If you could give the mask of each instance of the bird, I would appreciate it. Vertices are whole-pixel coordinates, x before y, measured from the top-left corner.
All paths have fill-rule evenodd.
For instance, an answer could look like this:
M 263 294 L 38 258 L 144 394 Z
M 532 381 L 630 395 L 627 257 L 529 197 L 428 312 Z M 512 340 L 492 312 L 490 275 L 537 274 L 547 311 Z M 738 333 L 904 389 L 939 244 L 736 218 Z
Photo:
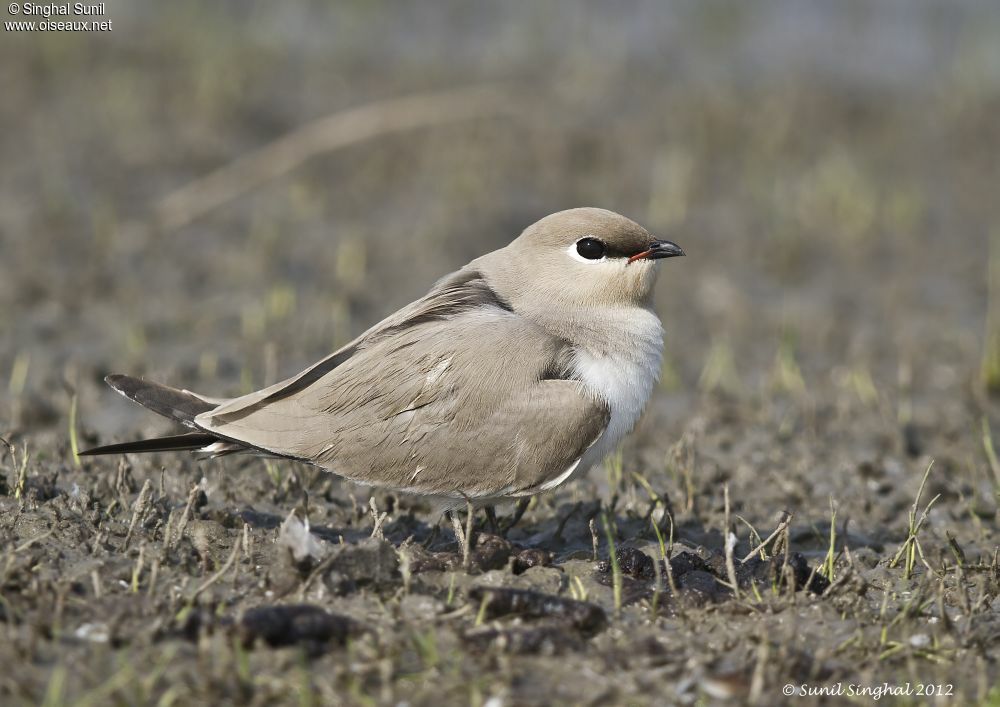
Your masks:
M 526 499 L 557 487 L 600 462 L 631 432 L 650 398 L 661 368 L 664 329 L 651 304 L 659 260 L 686 254 L 678 244 L 654 237 L 637 223 L 612 211 L 588 207 L 556 212 L 531 225 L 506 246 L 475 259 L 440 280 L 424 296 L 396 311 L 339 349 L 289 379 L 232 399 L 215 398 L 126 375 L 110 375 L 104 380 L 121 395 L 188 428 L 184 434 L 102 446 L 82 452 L 80 456 L 186 450 L 215 455 L 245 452 L 309 463 L 363 485 L 428 497 L 455 507 L 467 503 L 484 506 Z

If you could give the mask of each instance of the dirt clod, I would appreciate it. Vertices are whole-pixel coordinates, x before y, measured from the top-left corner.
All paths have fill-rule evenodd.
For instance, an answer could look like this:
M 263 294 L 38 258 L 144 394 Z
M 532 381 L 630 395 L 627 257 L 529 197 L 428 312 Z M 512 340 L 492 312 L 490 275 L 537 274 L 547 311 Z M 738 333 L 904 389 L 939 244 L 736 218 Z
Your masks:
M 259 640 L 272 647 L 301 645 L 311 652 L 318 651 L 330 643 L 343 644 L 355 629 L 355 623 L 346 617 L 331 613 L 320 607 L 302 604 L 258 607 L 244 612 L 236 625 L 236 632 L 245 647 L 251 647 Z
M 678 581 L 680 595 L 686 600 L 698 605 L 719 601 L 726 595 L 726 589 L 720 584 L 712 573 L 701 570 L 693 570 L 681 576 Z
M 624 547 L 618 553 L 617 558 L 622 574 L 637 579 L 649 579 L 655 577 L 654 560 L 646 554 L 636 548 Z M 605 574 L 613 570 L 609 558 L 598 563 L 598 571 Z
M 332 546 L 323 563 L 330 568 L 324 575 L 324 582 L 334 593 L 343 594 L 364 587 L 379 589 L 395 584 L 400 578 L 399 571 L 399 558 L 394 546 L 385 540 L 374 538 L 369 538 L 359 542 Z
M 540 566 L 545 567 L 550 566 L 552 562 L 552 553 L 539 548 L 526 548 L 517 552 L 512 568 L 513 573 L 516 575 L 522 574 L 531 568 Z
M 476 547 L 472 554 L 472 563 L 482 571 L 486 571 L 503 568 L 507 563 L 512 551 L 511 543 L 499 536 L 490 534 L 479 534 L 477 538 Z
M 603 630 L 607 623 L 607 618 L 603 608 L 591 603 L 564 598 L 530 590 L 475 587 L 469 590 L 468 599 L 489 618 L 495 618 L 514 615 L 529 619 L 557 619 L 567 625 L 585 634 L 592 634 Z

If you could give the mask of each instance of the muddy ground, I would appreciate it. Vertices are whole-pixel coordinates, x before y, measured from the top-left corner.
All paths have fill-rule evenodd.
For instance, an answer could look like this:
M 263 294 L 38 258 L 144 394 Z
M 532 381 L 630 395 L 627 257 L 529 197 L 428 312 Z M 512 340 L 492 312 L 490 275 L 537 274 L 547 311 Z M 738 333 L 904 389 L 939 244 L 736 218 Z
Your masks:
M 782 690 L 870 691 L 875 690 L 943 691 L 936 704 L 997 703 L 1000 570 L 997 563 L 1000 469 L 991 442 L 1000 431 L 1000 308 L 989 303 L 999 293 L 1000 16 L 989 3 L 759 4 L 752 10 L 713 3 L 557 4 L 473 9 L 459 2 L 391 10 L 378 4 L 106 4 L 111 34 L 4 33 L 0 56 L 0 435 L 11 444 L 0 459 L 0 697 L 5 704 L 533 704 L 794 703 Z M 481 529 L 466 559 L 448 522 L 421 500 L 366 490 L 295 464 L 236 458 L 202 461 L 175 455 L 75 460 L 71 447 L 153 435 L 173 428 L 106 390 L 103 375 L 127 371 L 218 396 L 236 394 L 295 372 L 426 290 L 434 279 L 508 240 L 544 213 L 579 205 L 612 207 L 684 246 L 690 257 L 665 263 L 656 298 L 668 334 L 662 381 L 638 430 L 606 466 L 536 500 L 505 541 Z M 316 119 L 374 101 L 419 94 L 432 123 L 312 152 L 304 162 L 227 193 L 197 180 Z M 478 115 L 457 120 L 437 91 L 470 86 L 486 91 L 458 100 Z M 224 187 L 262 166 L 259 160 L 223 174 Z M 726 562 L 727 532 L 738 539 Z

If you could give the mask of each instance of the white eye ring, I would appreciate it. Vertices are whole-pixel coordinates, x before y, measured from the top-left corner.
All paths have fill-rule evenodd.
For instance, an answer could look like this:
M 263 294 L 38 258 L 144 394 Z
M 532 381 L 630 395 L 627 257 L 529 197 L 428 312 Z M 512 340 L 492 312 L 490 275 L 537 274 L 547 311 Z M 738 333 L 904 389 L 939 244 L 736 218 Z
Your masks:
M 590 264 L 595 264 L 605 262 L 608 260 L 606 252 L 600 259 L 587 259 L 580 255 L 577 249 L 578 243 L 586 238 L 595 238 L 592 236 L 588 235 L 580 238 L 568 247 L 567 252 L 571 258 L 579 262 Z

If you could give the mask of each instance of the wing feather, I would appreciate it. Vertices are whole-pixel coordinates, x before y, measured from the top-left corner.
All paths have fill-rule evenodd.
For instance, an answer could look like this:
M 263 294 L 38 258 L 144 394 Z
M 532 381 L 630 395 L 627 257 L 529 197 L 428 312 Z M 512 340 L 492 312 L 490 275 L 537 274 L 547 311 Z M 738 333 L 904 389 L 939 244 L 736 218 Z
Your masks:
M 359 349 L 372 341 L 402 328 L 408 328 L 430 321 L 439 320 L 476 307 L 496 307 L 510 311 L 510 306 L 491 289 L 477 269 L 466 267 L 440 280 L 427 295 L 386 318 L 341 348 L 295 376 L 244 396 L 221 402 L 207 417 L 232 419 L 239 415 L 248 414 L 261 405 L 287 397 L 308 388 L 356 354 Z
M 513 313 L 476 273 L 462 271 L 440 283 L 428 296 L 370 330 L 340 351 L 349 355 L 331 357 L 286 382 L 199 415 L 194 422 L 203 430 L 277 454 L 308 460 L 362 483 L 444 496 L 497 497 L 532 492 L 565 474 L 600 436 L 610 419 L 607 404 L 588 393 L 581 382 L 558 377 L 569 352 L 567 343 Z

